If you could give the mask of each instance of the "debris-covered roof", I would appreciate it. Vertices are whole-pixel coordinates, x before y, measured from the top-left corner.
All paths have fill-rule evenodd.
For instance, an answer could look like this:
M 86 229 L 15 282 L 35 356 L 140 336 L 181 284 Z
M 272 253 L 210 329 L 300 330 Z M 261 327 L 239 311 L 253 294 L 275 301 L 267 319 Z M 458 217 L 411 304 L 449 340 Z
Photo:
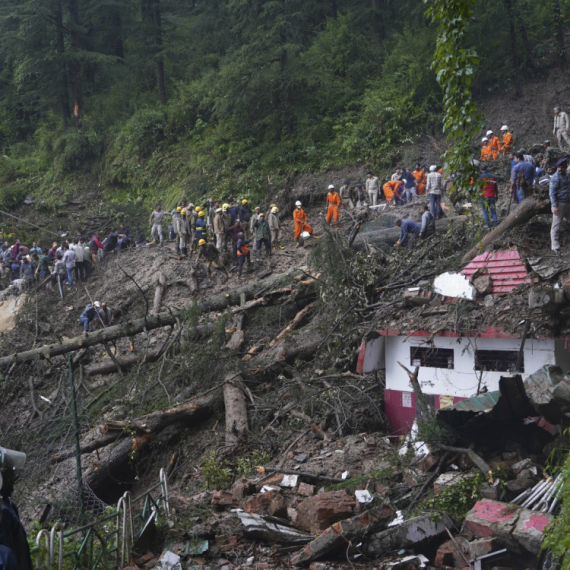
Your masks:
M 508 250 L 506 251 L 486 252 L 474 258 L 461 272 L 464 275 L 470 279 L 478 272 L 484 272 L 491 276 L 493 285 L 492 290 L 493 295 L 508 293 L 512 291 L 518 286 L 525 283 L 530 283 L 526 266 L 522 260 L 517 250 Z

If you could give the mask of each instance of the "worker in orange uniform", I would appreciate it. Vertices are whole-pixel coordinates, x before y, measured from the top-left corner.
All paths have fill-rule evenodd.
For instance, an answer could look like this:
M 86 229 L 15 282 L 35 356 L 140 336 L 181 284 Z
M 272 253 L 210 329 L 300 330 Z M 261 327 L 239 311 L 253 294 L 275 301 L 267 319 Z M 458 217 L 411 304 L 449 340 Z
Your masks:
M 502 142 L 501 151 L 507 155 L 511 153 L 513 148 L 512 143 L 513 145 L 513 137 L 509 130 L 508 125 L 503 125 L 501 128 L 502 138 Z
M 421 167 L 420 163 L 415 163 L 415 169 L 412 174 L 416 180 L 416 191 L 418 195 L 424 194 L 426 186 L 426 176 L 425 172 Z
M 334 218 L 335 223 L 338 223 L 339 217 L 339 207 L 341 204 L 341 199 L 338 193 L 335 189 L 334 185 L 328 185 L 328 191 L 326 199 L 326 202 L 328 206 L 326 220 L 328 226 Z
M 499 137 L 495 136 L 492 130 L 488 130 L 486 133 L 486 137 L 488 137 L 489 141 L 489 146 L 491 154 L 491 159 L 494 160 L 498 158 L 501 147 L 501 143 Z
M 492 159 L 492 152 L 489 144 L 489 140 L 487 137 L 483 137 L 482 140 L 483 146 L 481 150 L 481 161 L 487 161 Z
M 390 180 L 383 185 L 382 189 L 387 202 L 391 207 L 395 207 L 396 204 L 403 202 L 402 196 L 404 191 L 404 183 L 399 180 Z
M 301 233 L 305 231 L 312 235 L 313 232 L 313 228 L 307 224 L 307 218 L 306 214 L 302 208 L 302 205 L 300 201 L 295 202 L 296 207 L 293 213 L 295 235 L 296 245 L 299 246 L 300 244 L 299 240 Z

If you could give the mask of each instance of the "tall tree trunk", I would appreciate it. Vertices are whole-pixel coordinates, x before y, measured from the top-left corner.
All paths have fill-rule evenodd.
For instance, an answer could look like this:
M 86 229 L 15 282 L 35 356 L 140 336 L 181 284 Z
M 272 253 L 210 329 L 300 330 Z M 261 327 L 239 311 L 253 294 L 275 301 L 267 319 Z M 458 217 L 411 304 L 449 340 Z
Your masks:
M 62 120 L 63 128 L 67 129 L 69 126 L 71 118 L 69 103 L 69 97 L 67 75 L 67 70 L 65 64 L 62 63 L 60 73 L 60 102 L 62 114 Z M 59 57 L 63 60 L 64 50 L 65 52 L 63 29 L 63 16 L 61 0 L 57 0 L 55 8 L 56 40 L 56 50 Z
M 68 6 L 69 12 L 70 44 L 70 49 L 73 55 L 73 59 L 69 63 L 69 69 L 71 77 L 73 116 L 73 123 L 76 128 L 80 127 L 82 110 L 83 105 L 82 98 L 81 66 L 77 56 L 80 49 L 79 26 L 79 21 L 78 0 L 69 0 Z
M 509 21 L 510 34 L 514 76 L 515 86 L 515 93 L 518 98 L 522 95 L 522 90 L 520 76 L 520 63 L 517 43 L 515 23 L 513 8 L 513 0 L 504 0 L 508 15 Z
M 385 39 L 384 19 L 381 10 L 381 0 L 372 0 L 372 8 L 374 23 L 374 27 L 377 29 L 379 37 L 381 40 Z
M 163 42 L 162 33 L 161 13 L 160 0 L 153 0 L 153 9 L 154 33 L 157 55 L 156 65 L 157 67 L 157 78 L 160 102 L 164 105 L 167 103 L 167 99 L 165 83 L 164 62 L 162 51 Z
M 529 65 L 532 65 L 532 47 L 529 40 L 526 27 L 524 22 L 520 14 L 521 13 L 517 13 L 516 17 L 518 25 L 525 49 L 526 53 L 527 61 Z
M 563 19 L 561 9 L 560 0 L 553 0 L 553 7 L 554 19 L 556 30 L 556 39 L 558 51 L 558 54 L 561 64 L 564 64 L 566 59 L 565 46 L 565 40 L 563 23 Z
M 335 20 L 336 19 L 338 15 L 338 11 L 337 0 L 330 0 L 331 6 L 331 10 L 332 16 Z
M 124 59 L 124 51 L 122 27 L 122 21 L 119 12 L 115 12 L 113 15 L 113 28 L 115 31 L 114 54 L 121 59 Z

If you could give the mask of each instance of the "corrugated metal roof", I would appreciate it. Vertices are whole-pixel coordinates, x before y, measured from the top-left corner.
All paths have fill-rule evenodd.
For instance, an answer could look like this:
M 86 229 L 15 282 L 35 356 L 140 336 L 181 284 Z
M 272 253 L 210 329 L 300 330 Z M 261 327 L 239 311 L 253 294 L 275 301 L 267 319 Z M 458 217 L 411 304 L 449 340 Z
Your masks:
M 508 293 L 521 284 L 530 283 L 525 263 L 521 259 L 517 250 L 508 250 L 491 253 L 487 252 L 476 257 L 460 272 L 470 279 L 478 270 L 483 270 L 490 275 L 493 281 L 493 288 L 492 293 L 497 295 Z
M 498 402 L 500 395 L 500 391 L 493 391 L 466 399 L 454 404 L 453 409 L 459 411 L 483 412 L 492 410 Z

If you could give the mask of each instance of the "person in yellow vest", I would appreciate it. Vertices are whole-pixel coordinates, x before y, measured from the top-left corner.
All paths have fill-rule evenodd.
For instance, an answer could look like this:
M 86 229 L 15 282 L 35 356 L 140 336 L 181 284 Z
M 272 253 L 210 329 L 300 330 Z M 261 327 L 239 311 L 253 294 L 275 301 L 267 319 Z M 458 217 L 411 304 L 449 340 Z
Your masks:
M 508 125 L 503 125 L 501 128 L 502 137 L 502 141 L 501 152 L 507 155 L 511 153 L 513 148 L 513 137 L 509 130 Z

